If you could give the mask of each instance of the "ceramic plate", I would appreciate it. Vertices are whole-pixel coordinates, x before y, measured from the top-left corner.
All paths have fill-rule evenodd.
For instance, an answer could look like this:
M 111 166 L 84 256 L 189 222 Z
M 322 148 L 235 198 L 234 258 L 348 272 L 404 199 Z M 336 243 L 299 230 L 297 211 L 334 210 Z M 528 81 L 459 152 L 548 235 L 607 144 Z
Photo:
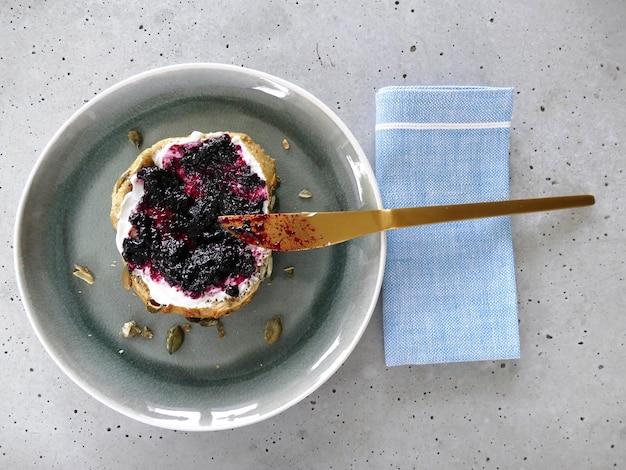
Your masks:
M 165 137 L 187 135 L 193 131 L 245 131 L 274 158 L 282 184 L 278 190 L 279 211 L 379 209 L 382 204 L 369 162 L 345 125 L 321 102 L 303 90 L 279 78 L 248 69 L 214 64 L 187 64 L 153 70 L 127 79 L 94 98 L 71 117 L 46 146 L 30 177 L 21 202 L 16 229 L 16 271 L 26 311 L 41 342 L 62 370 L 86 391 L 111 408 L 140 421 L 165 428 L 184 430 L 209 430 L 228 429 L 257 422 L 281 412 L 310 394 L 336 371 L 356 345 L 368 323 L 378 298 L 384 265 L 385 239 L 380 233 L 332 247 L 304 252 L 275 254 L 273 279 L 264 282 L 252 303 L 222 320 L 227 337 L 220 339 L 215 328 L 193 325 L 180 349 L 170 356 L 165 349 L 165 334 L 172 325 L 186 323 L 181 316 L 148 313 L 139 299 L 121 286 L 122 267 L 109 218 L 111 191 L 116 180 L 138 154 L 126 136 L 131 129 L 143 133 L 144 148 Z M 268 346 L 263 339 L 264 324 L 277 313 L 283 315 L 283 334 L 278 342 Z M 153 331 L 153 340 L 140 337 L 124 339 L 118 334 L 123 324 L 131 319 Z M 92 286 L 71 275 L 74 263 L 88 267 L 96 278 Z M 306 187 L 313 193 L 312 199 L 300 199 L 297 194 Z M 291 144 L 287 151 L 281 144 L 284 138 Z M 293 275 L 283 269 L 294 266 Z

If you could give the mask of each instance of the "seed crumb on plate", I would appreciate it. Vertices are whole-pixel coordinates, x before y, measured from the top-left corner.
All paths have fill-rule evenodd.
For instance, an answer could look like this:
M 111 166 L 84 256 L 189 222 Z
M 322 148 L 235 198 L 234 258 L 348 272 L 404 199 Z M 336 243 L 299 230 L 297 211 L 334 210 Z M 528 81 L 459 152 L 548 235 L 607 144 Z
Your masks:
M 131 130 L 128 134 L 129 141 L 137 148 L 141 147 L 141 146 L 143 142 L 143 137 L 141 133 L 135 130 Z
M 84 266 L 76 264 L 75 263 L 74 268 L 73 275 L 86 282 L 89 284 L 93 285 L 95 281 L 93 276 L 89 269 Z
M 124 338 L 130 338 L 141 334 L 141 330 L 138 326 L 135 320 L 133 320 L 125 323 L 120 331 L 119 335 Z

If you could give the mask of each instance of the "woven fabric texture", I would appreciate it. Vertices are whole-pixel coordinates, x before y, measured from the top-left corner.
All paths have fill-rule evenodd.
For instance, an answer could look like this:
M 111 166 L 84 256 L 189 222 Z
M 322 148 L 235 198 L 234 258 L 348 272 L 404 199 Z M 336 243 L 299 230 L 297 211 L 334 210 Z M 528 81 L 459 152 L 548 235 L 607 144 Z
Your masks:
M 385 358 L 388 366 L 468 361 L 514 359 L 520 356 L 516 288 L 512 239 L 509 217 L 438 224 L 390 231 L 387 235 L 388 251 L 382 294 Z M 502 200 L 509 199 L 509 141 L 514 89 L 486 87 L 385 87 L 376 94 L 376 175 L 385 208 L 391 208 Z

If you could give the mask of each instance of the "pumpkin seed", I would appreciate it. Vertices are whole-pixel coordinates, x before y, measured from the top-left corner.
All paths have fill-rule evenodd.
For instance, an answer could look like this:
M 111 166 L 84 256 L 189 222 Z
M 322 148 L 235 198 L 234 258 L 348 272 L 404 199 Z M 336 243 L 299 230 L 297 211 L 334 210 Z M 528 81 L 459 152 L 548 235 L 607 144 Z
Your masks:
M 302 189 L 298 194 L 299 197 L 303 199 L 307 199 L 312 198 L 312 193 L 307 189 Z
M 219 337 L 221 339 L 225 338 L 226 334 L 223 325 L 221 321 L 217 320 L 215 325 L 218 331 Z
M 144 327 L 141 333 L 142 336 L 147 339 L 152 339 L 153 337 L 153 333 L 150 329 L 149 327 L 145 326 Z
M 271 344 L 275 343 L 280 338 L 282 331 L 282 315 L 276 315 L 269 320 L 265 326 L 264 337 L 266 343 Z
M 150 298 L 146 303 L 146 309 L 151 313 L 155 313 L 162 309 L 162 305 Z
M 136 321 L 133 320 L 125 323 L 120 331 L 119 335 L 124 338 L 130 338 L 141 334 L 141 330 L 137 325 Z
M 293 275 L 295 271 L 295 268 L 292 266 L 285 268 L 283 271 L 288 274 Z
M 137 148 L 138 148 L 142 145 L 143 141 L 143 137 L 141 133 L 135 130 L 131 130 L 128 134 L 129 141 Z
M 166 347 L 167 351 L 170 355 L 177 351 L 181 346 L 184 340 L 184 334 L 183 330 L 179 325 L 175 325 L 168 330 L 166 337 Z
M 83 266 L 76 264 L 75 263 L 74 268 L 73 275 L 86 282 L 91 285 L 93 285 L 95 281 L 93 276 L 89 269 Z

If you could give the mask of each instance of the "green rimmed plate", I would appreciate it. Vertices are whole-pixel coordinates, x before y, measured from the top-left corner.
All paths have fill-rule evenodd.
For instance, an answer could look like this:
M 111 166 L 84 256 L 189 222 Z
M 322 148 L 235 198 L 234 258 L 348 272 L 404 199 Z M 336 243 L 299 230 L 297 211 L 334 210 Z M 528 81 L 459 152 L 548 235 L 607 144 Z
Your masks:
M 165 351 L 165 333 L 172 325 L 185 323 L 184 317 L 148 313 L 139 299 L 122 288 L 120 259 L 109 219 L 112 185 L 138 154 L 126 136 L 131 128 L 143 133 L 144 147 L 166 137 L 188 135 L 191 131 L 237 131 L 247 133 L 275 159 L 282 185 L 278 190 L 279 211 L 382 209 L 374 174 L 359 144 L 337 116 L 309 93 L 279 78 L 245 68 L 216 64 L 185 64 L 152 70 L 128 79 L 103 92 L 77 111 L 58 131 L 41 154 L 24 191 L 17 217 L 15 260 L 18 282 L 28 317 L 45 349 L 72 380 L 101 402 L 134 419 L 160 427 L 183 430 L 208 430 L 229 429 L 257 422 L 280 413 L 314 391 L 338 369 L 356 345 L 368 323 L 377 300 L 384 268 L 385 237 L 379 233 L 336 246 L 307 252 L 274 253 L 274 277 L 263 284 L 251 304 L 223 319 L 226 337 L 221 340 L 214 328 L 195 325 L 186 333 L 183 345 L 173 356 Z M 283 315 L 283 334 L 278 342 L 268 346 L 263 339 L 264 324 L 275 314 Z M 124 339 L 118 335 L 123 324 L 131 319 L 155 332 L 152 340 L 139 337 Z M 87 266 L 96 276 L 92 286 L 71 275 L 75 263 Z M 314 196 L 305 200 L 297 196 L 306 187 Z M 283 138 L 291 144 L 289 150 L 282 147 Z M 282 271 L 293 265 L 293 275 Z

